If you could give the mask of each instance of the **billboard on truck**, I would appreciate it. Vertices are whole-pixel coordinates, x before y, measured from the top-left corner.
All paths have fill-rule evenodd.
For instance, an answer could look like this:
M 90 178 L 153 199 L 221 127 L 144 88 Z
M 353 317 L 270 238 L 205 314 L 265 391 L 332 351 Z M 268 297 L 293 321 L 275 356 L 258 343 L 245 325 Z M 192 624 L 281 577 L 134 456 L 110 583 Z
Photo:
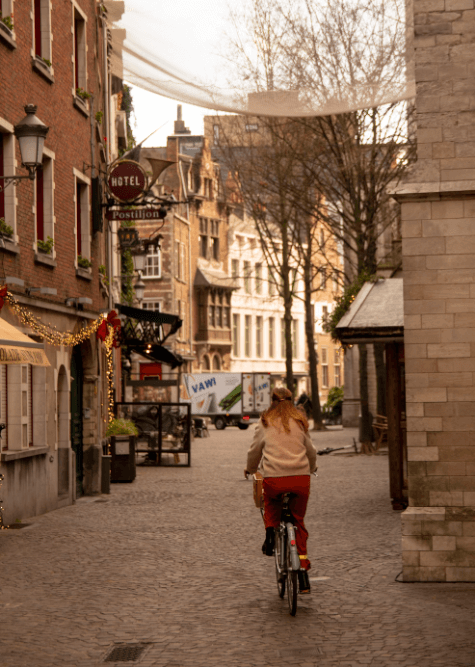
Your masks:
M 270 376 L 268 373 L 264 374 L 258 373 L 249 373 L 247 374 L 242 374 L 242 385 L 243 389 L 242 410 L 244 413 L 253 412 L 261 412 L 270 406 Z
M 183 382 L 181 397 L 181 402 L 191 402 L 192 406 L 191 410 L 194 415 L 204 414 L 242 414 L 242 373 L 227 373 L 220 372 L 216 373 L 185 374 L 182 376 Z

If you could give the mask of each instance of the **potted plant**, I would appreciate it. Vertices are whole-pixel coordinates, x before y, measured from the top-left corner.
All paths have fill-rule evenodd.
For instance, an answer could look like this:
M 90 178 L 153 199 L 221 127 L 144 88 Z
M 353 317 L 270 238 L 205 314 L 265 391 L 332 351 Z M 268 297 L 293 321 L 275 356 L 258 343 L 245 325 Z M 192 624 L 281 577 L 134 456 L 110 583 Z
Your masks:
M 46 254 L 50 254 L 54 246 L 54 240 L 52 237 L 48 236 L 47 237 L 46 241 L 44 240 L 38 239 L 37 242 L 37 247 L 38 251 Z
M 5 222 L 5 221 L 4 217 L 0 218 L 0 235 L 10 238 L 13 236 L 13 228 Z
M 8 33 L 7 34 L 11 35 L 12 32 L 14 27 L 13 21 L 11 16 L 7 16 L 3 17 L 1 11 L 0 12 L 0 28 L 4 29 L 6 28 L 8 29 L 4 31 Z
M 92 263 L 88 258 L 82 257 L 80 254 L 77 259 L 78 266 L 83 269 L 87 269 L 91 267 Z
M 76 89 L 76 96 L 80 98 L 84 101 L 88 100 L 92 95 L 88 92 L 83 89 L 84 88 L 79 87 L 77 88 Z
M 131 482 L 135 479 L 136 473 L 135 457 L 136 439 L 138 434 L 138 430 L 134 422 L 130 420 L 122 418 L 112 418 L 109 423 L 106 430 L 106 436 L 110 438 L 111 460 L 111 482 Z
M 120 418 L 112 418 L 108 424 L 106 431 L 106 437 L 115 436 L 138 436 L 138 431 L 137 427 L 133 421 L 128 419 Z

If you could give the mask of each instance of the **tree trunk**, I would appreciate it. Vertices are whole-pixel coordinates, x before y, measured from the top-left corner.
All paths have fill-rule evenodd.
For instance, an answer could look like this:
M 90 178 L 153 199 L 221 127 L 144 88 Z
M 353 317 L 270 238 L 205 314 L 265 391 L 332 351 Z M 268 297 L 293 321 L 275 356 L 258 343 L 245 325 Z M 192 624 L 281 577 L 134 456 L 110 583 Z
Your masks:
M 373 452 L 372 443 L 372 428 L 369 407 L 368 378 L 367 356 L 368 355 L 366 343 L 358 343 L 359 353 L 360 390 L 361 413 L 360 432 L 361 452 L 365 454 L 370 454 Z
M 314 322 L 314 314 L 311 299 L 312 288 L 311 281 L 311 268 L 308 261 L 305 261 L 304 268 L 305 298 L 305 325 L 306 341 L 308 350 L 309 372 L 311 387 L 312 414 L 314 422 L 314 430 L 327 430 L 323 423 L 319 396 L 318 371 L 317 365 L 318 361 L 317 355 L 315 349 Z
M 292 346 L 292 294 L 290 282 L 291 278 L 290 275 L 289 254 L 287 232 L 285 225 L 282 236 L 282 278 L 284 306 L 285 340 L 286 376 L 286 385 L 295 399 L 295 391 L 293 369 Z
M 377 414 L 386 416 L 386 367 L 384 355 L 384 351 L 385 345 L 382 343 L 374 343 L 374 352 L 376 376 L 377 382 Z

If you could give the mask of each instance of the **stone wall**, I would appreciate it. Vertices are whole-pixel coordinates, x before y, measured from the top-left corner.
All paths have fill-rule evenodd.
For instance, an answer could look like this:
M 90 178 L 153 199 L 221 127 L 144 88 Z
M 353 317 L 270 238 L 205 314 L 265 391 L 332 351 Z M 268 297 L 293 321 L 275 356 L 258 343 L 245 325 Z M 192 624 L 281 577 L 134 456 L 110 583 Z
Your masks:
M 404 278 L 409 508 L 403 513 L 403 576 L 405 581 L 475 581 L 475 122 L 475 100 L 473 84 L 475 69 L 475 13 L 473 0 L 416 0 L 414 7 L 418 160 L 416 168 L 398 195 L 402 205 L 403 264 Z

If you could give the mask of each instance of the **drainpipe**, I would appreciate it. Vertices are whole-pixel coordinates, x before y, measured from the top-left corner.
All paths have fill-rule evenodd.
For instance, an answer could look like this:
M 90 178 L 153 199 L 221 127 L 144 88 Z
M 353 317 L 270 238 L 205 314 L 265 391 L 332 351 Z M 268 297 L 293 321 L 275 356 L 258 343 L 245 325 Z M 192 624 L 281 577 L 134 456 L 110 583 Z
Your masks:
M 189 212 L 189 208 L 187 192 L 181 163 L 179 161 L 179 171 L 182 184 L 183 192 L 186 197 L 187 202 L 186 205 L 186 218 L 188 222 L 188 234 L 189 278 L 189 354 L 191 357 L 193 353 L 192 348 L 192 274 L 191 251 L 191 226 Z

